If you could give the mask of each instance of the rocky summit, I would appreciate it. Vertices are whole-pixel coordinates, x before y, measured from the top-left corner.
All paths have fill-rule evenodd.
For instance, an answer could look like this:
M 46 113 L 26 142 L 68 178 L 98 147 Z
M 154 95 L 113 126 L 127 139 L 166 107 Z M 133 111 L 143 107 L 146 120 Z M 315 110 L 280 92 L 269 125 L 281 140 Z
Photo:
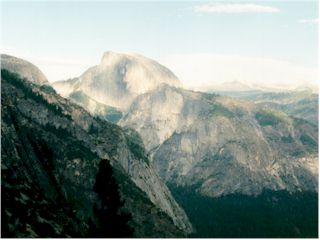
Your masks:
M 53 83 L 53 86 L 59 94 L 65 97 L 69 97 L 72 93 L 81 91 L 81 92 L 99 103 L 119 109 L 123 111 L 128 108 L 135 97 L 148 91 L 155 89 L 159 84 L 164 83 L 174 86 L 181 86 L 180 82 L 174 74 L 168 69 L 155 61 L 138 54 L 132 53 L 125 53 L 105 52 L 99 65 L 90 68 L 78 78 Z M 93 107 L 89 106 L 87 110 L 92 111 Z M 81 103 L 83 101 L 76 101 Z
M 40 69 L 33 64 L 29 62 L 19 58 L 4 54 L 1 54 L 1 69 L 7 69 L 13 72 L 25 77 L 30 81 L 34 83 L 42 85 L 43 84 L 47 84 L 49 83 L 47 79 Z

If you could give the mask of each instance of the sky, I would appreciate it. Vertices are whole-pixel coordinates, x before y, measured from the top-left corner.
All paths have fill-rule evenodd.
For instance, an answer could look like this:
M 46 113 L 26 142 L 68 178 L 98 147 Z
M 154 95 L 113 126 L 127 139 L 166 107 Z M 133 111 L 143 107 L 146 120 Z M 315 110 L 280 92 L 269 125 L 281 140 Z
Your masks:
M 300 83 L 304 81 L 316 81 L 316 72 L 318 64 L 318 1 L 311 1 L 225 1 L 80 1 L 1 1 L 1 52 L 24 58 L 35 64 L 43 71 L 51 82 L 81 75 L 86 69 L 99 63 L 104 51 L 127 52 L 136 52 L 156 60 L 170 68 L 188 87 L 196 88 L 200 85 L 210 85 L 233 80 L 255 82 L 262 82 L 281 78 L 285 82 L 295 81 Z

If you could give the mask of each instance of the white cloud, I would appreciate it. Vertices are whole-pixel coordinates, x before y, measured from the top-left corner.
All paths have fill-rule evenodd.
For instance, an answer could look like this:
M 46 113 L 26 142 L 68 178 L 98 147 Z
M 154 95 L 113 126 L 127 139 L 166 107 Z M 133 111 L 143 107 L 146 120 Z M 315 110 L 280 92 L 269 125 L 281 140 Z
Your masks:
M 247 85 L 254 88 L 265 88 L 275 90 L 293 90 L 302 86 L 317 87 L 317 69 L 308 68 L 296 65 L 288 62 L 271 59 L 256 58 L 240 56 L 205 53 L 192 53 L 188 54 L 176 54 L 165 57 L 161 62 L 175 73 L 187 88 L 199 90 L 207 90 L 223 83 L 228 83 L 236 81 Z
M 214 13 L 276 13 L 280 11 L 280 9 L 274 7 L 262 5 L 255 4 L 233 3 L 210 3 L 208 4 L 201 5 L 195 6 L 193 8 L 195 12 Z
M 302 19 L 298 20 L 299 23 L 306 24 L 319 24 L 319 19 L 317 18 L 313 19 Z

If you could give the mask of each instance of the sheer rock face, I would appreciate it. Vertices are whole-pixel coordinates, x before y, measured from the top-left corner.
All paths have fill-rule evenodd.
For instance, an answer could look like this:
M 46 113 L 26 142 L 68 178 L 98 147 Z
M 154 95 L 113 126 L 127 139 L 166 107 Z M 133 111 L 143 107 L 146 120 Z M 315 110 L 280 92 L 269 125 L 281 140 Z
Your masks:
M 152 60 L 137 54 L 123 54 L 111 52 L 106 52 L 103 57 L 99 65 L 90 68 L 83 74 L 79 78 L 53 83 L 55 90 L 63 96 L 67 97 L 75 91 L 81 91 L 93 99 L 100 103 L 117 108 L 123 111 L 127 109 L 135 97 L 148 91 L 155 89 L 159 84 L 164 83 L 174 86 L 181 86 L 181 84 L 175 75 L 168 69 L 156 62 Z
M 2 77 L 2 134 L 3 138 L 2 145 L 2 168 L 14 171 L 16 164 L 23 166 L 17 173 L 37 185 L 53 200 L 58 192 L 65 199 L 77 203 L 75 208 L 80 220 L 92 215 L 92 207 L 96 198 L 93 188 L 97 171 L 99 159 L 110 159 L 115 168 L 120 172 L 120 178 L 130 185 L 130 189 L 122 187 L 123 197 L 126 201 L 126 208 L 133 214 L 133 223 L 136 227 L 135 231 L 137 236 L 153 237 L 158 236 L 180 236 L 181 232 L 185 234 L 191 232 L 192 227 L 184 212 L 175 201 L 166 186 L 160 179 L 152 166 L 148 165 L 148 160 L 144 160 L 134 154 L 128 145 L 129 136 L 119 127 L 93 117 L 82 108 L 59 96 L 53 89 L 41 87 L 23 80 L 23 84 L 15 84 Z M 48 162 L 41 162 L 42 159 L 36 156 L 35 152 L 39 151 L 32 148 L 32 140 L 37 144 L 41 143 L 48 148 L 53 155 Z M 44 172 L 41 170 L 46 164 L 50 164 L 50 169 Z M 149 215 L 151 221 L 149 228 L 145 227 Z M 22 148 L 28 158 L 20 154 Z M 141 199 L 145 199 L 145 207 L 140 207 L 144 204 Z M 20 133 L 26 130 L 25 136 Z
M 140 96 L 136 99 L 119 123 L 122 126 L 131 127 L 139 132 L 149 153 L 152 157 L 152 162 L 162 179 L 167 182 L 175 185 L 194 186 L 202 193 L 212 197 L 233 193 L 242 193 L 252 195 L 259 194 L 264 188 L 275 190 L 285 189 L 290 191 L 305 190 L 312 190 L 317 191 L 317 175 L 318 171 L 317 164 L 318 159 L 317 152 L 318 141 L 317 134 L 317 127 L 303 120 L 292 118 L 281 112 L 259 107 L 252 103 L 246 101 L 210 94 L 188 91 L 164 85 L 155 90 Z
M 22 59 L 14 57 L 9 55 L 3 54 L 1 54 L 1 69 L 6 69 L 17 74 L 18 74 L 23 78 L 25 78 L 32 82 L 40 85 L 48 83 L 48 81 L 44 74 L 42 73 L 40 69 L 31 63 Z

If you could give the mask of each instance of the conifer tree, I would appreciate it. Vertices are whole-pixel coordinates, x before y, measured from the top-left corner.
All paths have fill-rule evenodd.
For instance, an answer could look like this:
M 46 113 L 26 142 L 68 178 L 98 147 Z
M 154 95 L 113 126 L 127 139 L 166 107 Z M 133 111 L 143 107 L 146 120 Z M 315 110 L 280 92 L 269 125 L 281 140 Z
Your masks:
M 99 170 L 97 175 L 95 184 L 93 190 L 98 194 L 99 202 L 98 204 L 94 206 L 94 212 L 97 222 L 96 229 L 94 235 L 98 237 L 110 237 L 114 238 L 119 237 L 132 237 L 133 231 L 128 225 L 129 220 L 131 219 L 131 215 L 127 213 L 120 212 L 120 209 L 123 207 L 124 203 L 121 199 L 118 189 L 119 187 L 115 178 L 113 175 L 113 170 L 111 165 L 109 161 L 105 159 L 101 159 L 99 166 Z

